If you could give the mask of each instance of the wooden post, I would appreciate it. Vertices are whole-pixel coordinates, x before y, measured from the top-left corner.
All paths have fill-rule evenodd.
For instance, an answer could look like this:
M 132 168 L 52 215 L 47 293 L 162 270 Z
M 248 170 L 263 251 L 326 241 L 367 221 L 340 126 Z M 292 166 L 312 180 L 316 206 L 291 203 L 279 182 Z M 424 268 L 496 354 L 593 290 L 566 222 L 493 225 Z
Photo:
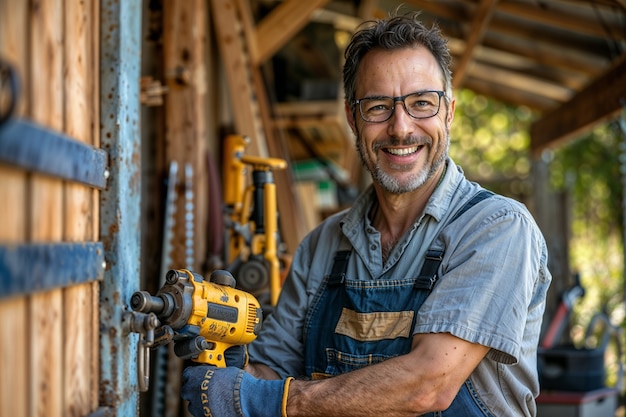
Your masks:
M 28 379 L 30 372 L 28 361 L 28 336 L 27 327 L 30 323 L 28 316 L 28 302 L 26 297 L 15 297 L 8 300 L 0 300 L 0 416 L 24 416 L 31 415 L 29 410 Z M 24 242 L 27 237 L 27 218 L 24 210 L 27 200 L 27 175 L 22 171 L 0 164 L 0 193 L 12 204 L 0 204 L 0 218 L 2 222 L 0 229 L 0 241 L 8 243 Z M 27 18 L 28 4 L 24 1 L 15 3 L 4 0 L 0 0 L 0 56 L 12 64 L 23 80 L 27 66 Z M 18 102 L 17 115 L 23 115 L 26 107 L 26 99 Z
M 530 208 L 537 222 L 545 237 L 549 255 L 549 269 L 553 278 L 547 298 L 545 318 L 542 326 L 546 329 L 558 306 L 562 292 L 569 287 L 570 283 L 569 255 L 568 246 L 567 216 L 562 213 L 569 213 L 567 202 L 564 197 L 559 198 L 549 187 L 548 172 L 548 162 L 539 157 L 532 160 L 533 195 Z
M 172 258 L 175 268 L 187 267 L 198 271 L 205 251 L 205 243 L 203 216 L 207 195 L 205 160 L 207 149 L 207 130 L 206 126 L 207 100 L 206 48 L 207 40 L 207 13 L 205 1 L 200 0 L 178 1 L 170 0 L 164 2 L 164 11 L 163 54 L 167 91 L 165 98 L 165 162 L 167 167 L 170 161 L 177 161 L 179 166 L 179 178 L 177 214 L 174 236 Z M 195 230 L 193 241 L 194 261 L 192 265 L 186 265 L 185 246 L 186 237 L 185 222 L 185 164 L 190 164 L 193 172 L 193 209 Z

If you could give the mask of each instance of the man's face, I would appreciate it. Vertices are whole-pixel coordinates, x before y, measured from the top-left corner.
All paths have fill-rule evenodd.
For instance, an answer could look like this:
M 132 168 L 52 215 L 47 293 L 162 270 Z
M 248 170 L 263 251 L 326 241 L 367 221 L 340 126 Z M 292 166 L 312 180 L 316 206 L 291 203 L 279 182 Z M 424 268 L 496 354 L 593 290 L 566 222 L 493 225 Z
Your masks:
M 370 172 L 375 182 L 386 191 L 397 194 L 413 191 L 427 183 L 434 175 L 447 157 L 449 141 L 449 129 L 454 113 L 454 99 L 448 107 L 443 96 L 438 114 L 426 119 L 416 119 L 408 115 L 400 101 L 396 102 L 394 112 L 389 120 L 379 123 L 366 122 L 362 119 L 357 106 L 355 115 L 346 104 L 347 117 L 353 131 L 357 137 L 356 142 L 358 151 L 365 166 Z M 444 84 L 442 72 L 432 54 L 424 46 L 391 51 L 373 50 L 364 57 L 357 75 L 356 98 L 379 96 L 395 97 L 427 90 L 444 90 Z

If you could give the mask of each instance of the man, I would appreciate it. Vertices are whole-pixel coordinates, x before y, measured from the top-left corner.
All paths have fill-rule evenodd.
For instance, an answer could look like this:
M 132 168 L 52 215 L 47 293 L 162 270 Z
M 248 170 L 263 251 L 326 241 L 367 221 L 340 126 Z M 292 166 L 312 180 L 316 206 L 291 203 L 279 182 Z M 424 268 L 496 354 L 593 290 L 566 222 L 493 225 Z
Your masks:
M 381 20 L 356 33 L 347 49 L 344 71 L 345 111 L 364 165 L 372 175 L 373 183 L 348 210 L 330 217 L 305 238 L 297 250 L 275 312 L 267 319 L 257 340 L 249 346 L 250 363 L 243 368 L 190 367 L 185 371 L 183 393 L 194 415 L 244 416 L 535 416 L 538 391 L 536 352 L 549 280 L 546 243 L 528 211 L 520 203 L 488 192 L 465 178 L 461 169 L 448 157 L 449 131 L 454 115 L 455 101 L 452 95 L 449 51 L 437 28 L 425 28 L 414 13 Z

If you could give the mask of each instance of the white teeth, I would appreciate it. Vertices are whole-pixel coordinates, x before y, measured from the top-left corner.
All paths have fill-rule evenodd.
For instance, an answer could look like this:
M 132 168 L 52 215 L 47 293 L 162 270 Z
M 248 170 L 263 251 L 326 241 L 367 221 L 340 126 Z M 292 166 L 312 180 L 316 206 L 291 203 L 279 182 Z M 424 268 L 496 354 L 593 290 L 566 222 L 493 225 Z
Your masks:
M 417 146 L 414 147 L 398 149 L 392 148 L 394 149 L 386 149 L 386 153 L 387 152 L 393 155 L 403 156 L 406 155 L 416 152 L 418 148 Z

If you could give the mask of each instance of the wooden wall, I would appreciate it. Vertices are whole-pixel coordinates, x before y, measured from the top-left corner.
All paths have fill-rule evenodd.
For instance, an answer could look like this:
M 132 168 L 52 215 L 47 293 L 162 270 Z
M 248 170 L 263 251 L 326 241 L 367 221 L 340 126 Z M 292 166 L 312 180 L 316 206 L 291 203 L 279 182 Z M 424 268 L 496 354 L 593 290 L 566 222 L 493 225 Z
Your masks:
M 98 282 L 92 281 L 82 284 L 0 299 L 0 416 L 84 416 L 94 411 L 98 405 Z M 95 147 L 99 146 L 98 42 L 99 2 L 76 0 L 0 0 L 0 59 L 8 61 L 18 70 L 21 82 L 17 117 L 28 119 Z M 0 206 L 0 245 L 57 242 L 92 242 L 98 240 L 98 191 L 94 188 L 38 173 L 0 162 L 0 193 L 5 201 Z

